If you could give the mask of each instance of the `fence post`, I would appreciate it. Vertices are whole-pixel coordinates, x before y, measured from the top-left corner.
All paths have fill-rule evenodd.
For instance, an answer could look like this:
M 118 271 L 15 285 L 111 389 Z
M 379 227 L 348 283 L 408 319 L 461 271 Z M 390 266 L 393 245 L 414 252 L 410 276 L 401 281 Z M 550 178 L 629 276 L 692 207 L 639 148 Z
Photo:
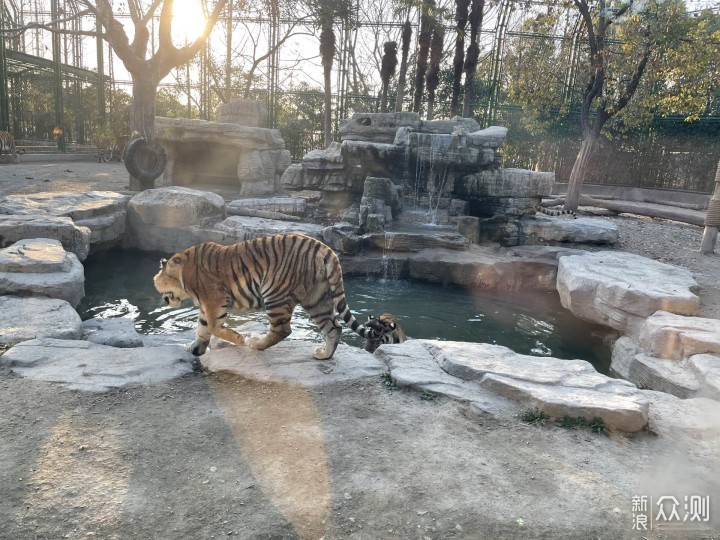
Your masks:
M 709 202 L 705 220 L 705 226 L 700 248 L 700 253 L 713 253 L 718 235 L 718 229 L 720 226 L 720 160 L 719 158 L 715 178 L 715 187 L 713 195 Z

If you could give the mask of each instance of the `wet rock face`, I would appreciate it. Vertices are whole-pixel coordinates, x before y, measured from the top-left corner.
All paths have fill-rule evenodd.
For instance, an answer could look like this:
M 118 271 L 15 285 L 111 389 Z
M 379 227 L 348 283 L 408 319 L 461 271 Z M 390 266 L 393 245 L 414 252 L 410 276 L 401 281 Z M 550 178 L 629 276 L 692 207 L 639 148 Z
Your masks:
M 482 130 L 474 119 L 456 117 L 449 120 L 422 121 L 416 113 L 357 113 L 342 123 L 340 131 L 342 143 L 333 142 L 327 149 L 310 151 L 301 163 L 290 166 L 281 179 L 282 188 L 290 190 L 317 189 L 323 193 L 321 205 L 328 217 L 340 217 L 350 205 L 358 204 L 361 226 L 366 230 L 381 230 L 387 221 L 384 208 L 363 192 L 366 178 L 382 177 L 401 187 L 407 197 L 412 197 L 413 207 L 426 205 L 428 211 L 437 213 L 443 201 L 461 201 L 446 213 L 453 217 L 468 214 L 478 217 L 509 216 L 513 219 L 532 214 L 541 197 L 550 195 L 555 174 L 500 168 L 501 156 L 498 149 L 507 136 L 507 128 L 494 125 Z M 485 230 L 491 240 L 513 237 L 512 245 L 517 243 L 522 235 L 491 227 Z

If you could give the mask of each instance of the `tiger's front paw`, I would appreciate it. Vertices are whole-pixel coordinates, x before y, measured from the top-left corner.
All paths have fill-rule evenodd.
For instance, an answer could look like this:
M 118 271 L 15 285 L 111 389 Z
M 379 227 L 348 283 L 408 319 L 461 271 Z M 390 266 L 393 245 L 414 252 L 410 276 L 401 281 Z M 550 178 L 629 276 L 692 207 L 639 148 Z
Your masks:
M 203 355 L 206 351 L 209 343 L 209 341 L 204 341 L 197 338 L 191 345 L 190 349 L 191 353 L 195 356 L 199 356 Z

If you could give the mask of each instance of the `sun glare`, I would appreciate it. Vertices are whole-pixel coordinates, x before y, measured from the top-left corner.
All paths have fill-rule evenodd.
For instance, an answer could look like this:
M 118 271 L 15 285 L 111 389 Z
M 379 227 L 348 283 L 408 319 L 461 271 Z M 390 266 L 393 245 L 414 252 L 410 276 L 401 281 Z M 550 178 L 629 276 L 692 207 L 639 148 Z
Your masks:
M 173 7 L 173 16 L 172 35 L 175 42 L 180 45 L 194 41 L 201 33 L 206 21 L 205 16 L 201 7 L 199 0 L 175 0 Z

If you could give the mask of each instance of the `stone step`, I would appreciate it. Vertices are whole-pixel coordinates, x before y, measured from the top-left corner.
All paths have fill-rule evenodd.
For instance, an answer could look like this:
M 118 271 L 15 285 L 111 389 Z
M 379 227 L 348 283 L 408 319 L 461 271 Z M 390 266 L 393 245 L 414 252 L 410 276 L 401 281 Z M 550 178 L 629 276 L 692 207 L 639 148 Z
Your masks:
M 65 300 L 75 308 L 84 296 L 84 267 L 73 253 L 67 253 L 59 241 L 50 239 L 31 239 L 19 241 L 7 248 L 0 249 L 0 295 L 41 296 Z

